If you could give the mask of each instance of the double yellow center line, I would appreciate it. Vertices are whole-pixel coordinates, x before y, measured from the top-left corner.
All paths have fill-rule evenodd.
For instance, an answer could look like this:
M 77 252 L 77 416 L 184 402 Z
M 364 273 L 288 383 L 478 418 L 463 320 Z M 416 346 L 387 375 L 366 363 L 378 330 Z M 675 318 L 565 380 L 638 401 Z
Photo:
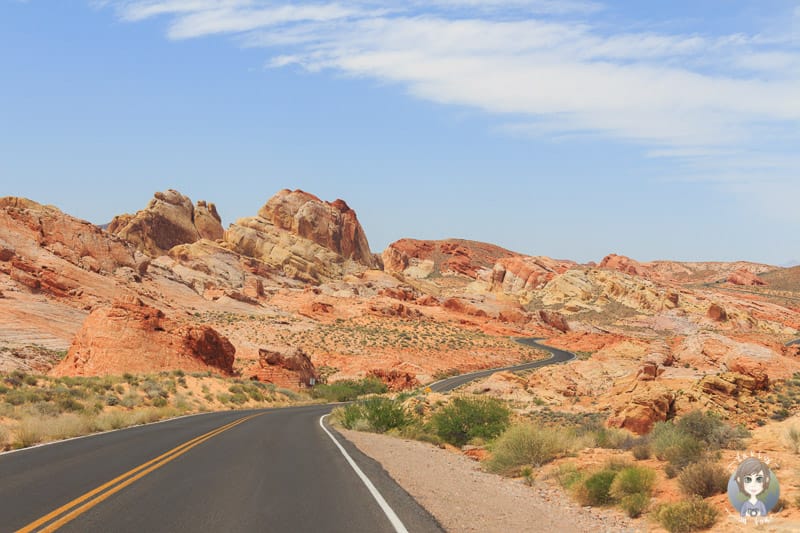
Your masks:
M 37 531 L 41 533 L 54 531 L 141 478 L 187 452 L 194 447 L 248 420 L 261 415 L 255 414 L 234 421 L 188 441 L 157 457 L 111 480 L 84 494 L 20 529 L 15 533 L 26 533 Z

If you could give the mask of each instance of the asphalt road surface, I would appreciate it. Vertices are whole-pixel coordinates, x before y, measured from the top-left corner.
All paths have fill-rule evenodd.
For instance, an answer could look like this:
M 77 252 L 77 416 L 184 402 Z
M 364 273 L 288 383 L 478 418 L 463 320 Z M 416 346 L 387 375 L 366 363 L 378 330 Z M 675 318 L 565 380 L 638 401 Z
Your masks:
M 309 532 L 376 533 L 402 531 L 438 532 L 442 530 L 433 517 L 422 508 L 371 459 L 334 433 L 337 439 L 369 479 L 401 524 L 396 527 L 319 422 L 333 406 L 311 406 L 270 410 L 223 412 L 189 417 L 0 455 L 0 531 L 129 532 Z
M 569 352 L 537 343 L 542 339 L 524 338 L 514 339 L 521 343 L 545 350 L 551 353 L 551 357 L 547 359 L 518 365 L 480 371 L 448 378 L 429 385 L 432 391 L 437 392 L 445 392 L 450 391 L 471 381 L 488 376 L 499 371 L 519 371 L 532 369 L 565 362 L 569 361 L 575 358 L 574 354 Z
M 320 532 L 329 533 L 442 532 L 438 522 L 386 474 L 381 466 L 324 425 L 321 419 L 334 407 L 329 405 L 203 414 L 36 447 L 0 455 L 0 533 L 44 531 L 121 533 L 162 532 Z M 533 339 L 519 339 L 524 343 L 543 348 L 554 354 L 550 359 L 450 378 L 431 385 L 434 391 L 446 391 L 499 370 L 523 370 L 571 360 L 574 354 L 540 345 Z

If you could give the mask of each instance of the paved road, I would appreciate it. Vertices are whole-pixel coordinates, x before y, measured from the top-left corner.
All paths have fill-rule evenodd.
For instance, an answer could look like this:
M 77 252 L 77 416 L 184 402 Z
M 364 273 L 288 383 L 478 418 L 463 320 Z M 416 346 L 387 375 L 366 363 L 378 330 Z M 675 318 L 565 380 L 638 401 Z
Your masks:
M 796 344 L 800 344 L 800 339 L 796 339 L 794 340 L 787 343 L 786 342 L 786 346 L 794 345 Z
M 324 532 L 328 533 L 441 532 L 438 522 L 387 475 L 380 465 L 333 432 L 334 437 L 373 485 L 372 491 L 360 477 L 319 421 L 333 406 L 309 406 L 278 409 L 209 413 L 0 455 L 0 533 L 18 531 L 109 532 Z M 536 339 L 519 339 L 523 343 L 543 348 L 554 354 L 550 359 L 450 378 L 431 385 L 432 390 L 446 391 L 499 370 L 523 370 L 571 360 L 574 354 L 537 344 Z
M 311 406 L 269 410 L 225 412 L 201 415 L 0 455 L 0 532 L 16 531 L 114 479 L 109 486 L 55 514 L 33 531 L 47 531 L 47 525 L 71 518 L 58 531 L 73 532 L 308 532 L 377 533 L 397 531 L 374 497 L 318 422 L 333 406 Z M 364 472 L 409 532 L 441 532 L 437 522 L 382 470 L 380 466 L 337 435 L 338 440 Z M 134 469 L 164 455 L 160 460 L 140 470 Z M 219 433 L 209 433 L 228 424 L 235 424 Z M 143 472 L 147 474 L 125 485 Z
M 524 364 L 480 371 L 448 378 L 434 383 L 428 386 L 435 392 L 443 392 L 450 391 L 473 380 L 485 377 L 499 371 L 522 371 L 565 362 L 574 359 L 575 355 L 569 352 L 537 343 L 542 339 L 525 338 L 515 339 L 521 343 L 545 350 L 551 353 L 551 357 L 547 359 Z

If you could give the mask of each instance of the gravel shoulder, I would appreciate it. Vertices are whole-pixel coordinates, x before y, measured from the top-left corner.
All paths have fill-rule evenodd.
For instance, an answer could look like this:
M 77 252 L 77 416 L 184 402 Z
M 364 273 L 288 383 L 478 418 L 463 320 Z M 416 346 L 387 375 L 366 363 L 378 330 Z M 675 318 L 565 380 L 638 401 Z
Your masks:
M 425 443 L 377 434 L 360 432 L 337 428 L 340 433 L 364 453 L 379 462 L 392 477 L 440 522 L 447 531 L 454 533 L 479 531 L 496 533 L 556 531 L 630 532 L 645 531 L 646 524 L 638 524 L 616 511 L 584 508 L 569 500 L 562 490 L 547 480 L 537 480 L 531 488 L 522 482 L 483 472 L 477 462 L 462 455 Z

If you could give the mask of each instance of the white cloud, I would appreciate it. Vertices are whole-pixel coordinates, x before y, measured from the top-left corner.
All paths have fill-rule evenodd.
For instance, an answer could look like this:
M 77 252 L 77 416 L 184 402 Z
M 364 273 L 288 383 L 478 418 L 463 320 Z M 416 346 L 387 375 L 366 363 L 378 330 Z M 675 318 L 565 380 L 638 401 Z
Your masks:
M 251 0 L 138 0 L 114 3 L 123 19 L 132 21 L 159 16 L 168 16 L 168 37 L 183 39 L 223 33 L 235 35 L 244 46 L 272 49 L 269 66 L 281 69 L 294 64 L 312 71 L 325 70 L 398 84 L 419 98 L 450 105 L 466 106 L 501 116 L 511 129 L 533 135 L 602 135 L 643 144 L 652 156 L 681 158 L 695 163 L 700 155 L 713 170 L 696 169 L 695 176 L 731 175 L 721 154 L 747 151 L 754 144 L 785 141 L 788 132 L 800 130 L 800 50 L 786 36 L 733 33 L 726 35 L 669 34 L 650 31 L 619 31 L 593 24 L 584 15 L 602 10 L 602 5 L 589 1 L 511 0 L 434 0 L 427 2 L 286 3 Z M 782 161 L 783 180 L 798 179 L 800 164 L 795 160 Z

